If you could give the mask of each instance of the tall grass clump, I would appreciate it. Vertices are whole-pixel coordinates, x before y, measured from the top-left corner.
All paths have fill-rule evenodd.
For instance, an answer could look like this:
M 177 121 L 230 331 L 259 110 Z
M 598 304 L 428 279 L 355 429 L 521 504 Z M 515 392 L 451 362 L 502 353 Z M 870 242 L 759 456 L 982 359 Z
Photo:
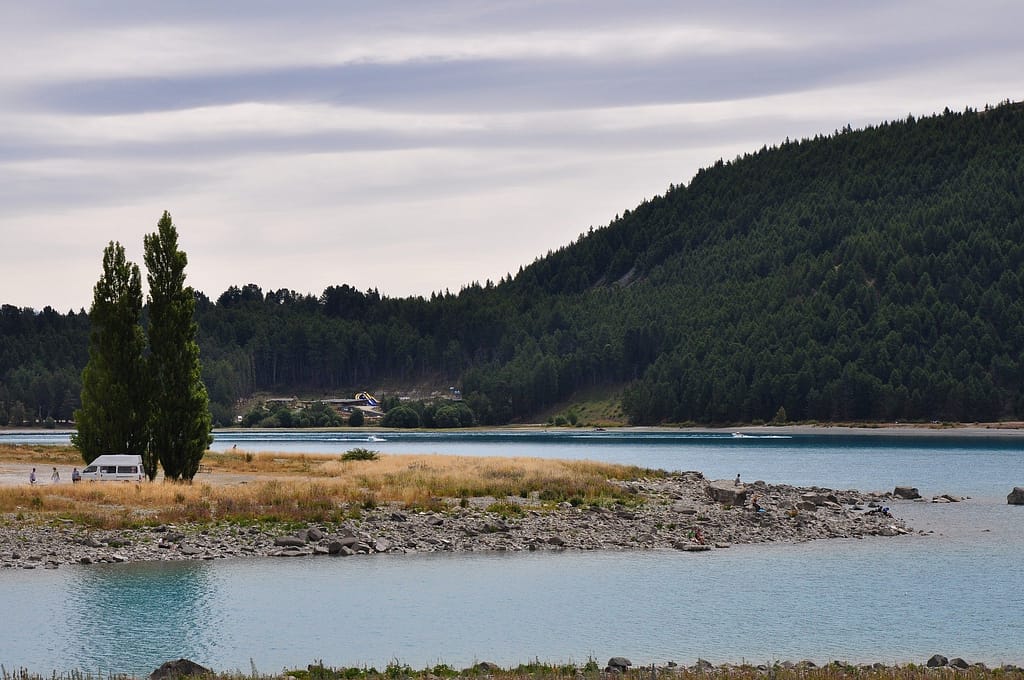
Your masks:
M 346 452 L 341 456 L 341 460 L 346 461 L 379 460 L 379 454 L 375 451 L 361 447 L 356 447 Z

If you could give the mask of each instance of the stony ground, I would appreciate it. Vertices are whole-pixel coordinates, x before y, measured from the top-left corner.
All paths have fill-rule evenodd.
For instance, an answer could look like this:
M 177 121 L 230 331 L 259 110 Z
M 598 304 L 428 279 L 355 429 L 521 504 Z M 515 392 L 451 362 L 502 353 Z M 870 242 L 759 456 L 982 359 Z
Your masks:
M 474 498 L 462 506 L 453 498 L 445 511 L 416 512 L 392 506 L 358 510 L 358 517 L 339 523 L 314 524 L 296 531 L 273 525 L 243 526 L 232 524 L 164 526 L 112 531 L 92 529 L 61 520 L 38 524 L 8 516 L 0 519 L 0 568 L 54 568 L 66 564 L 268 556 L 299 557 L 318 555 L 344 556 L 380 553 L 494 551 L 672 549 L 686 551 L 719 550 L 738 543 L 797 542 L 820 539 L 902 535 L 910 532 L 900 519 L 882 511 L 889 505 L 899 514 L 892 495 L 757 483 L 737 485 L 733 480 L 711 482 L 695 471 L 665 476 L 620 482 L 638 502 L 601 507 L 573 506 L 564 502 L 554 509 L 542 508 L 537 498 Z

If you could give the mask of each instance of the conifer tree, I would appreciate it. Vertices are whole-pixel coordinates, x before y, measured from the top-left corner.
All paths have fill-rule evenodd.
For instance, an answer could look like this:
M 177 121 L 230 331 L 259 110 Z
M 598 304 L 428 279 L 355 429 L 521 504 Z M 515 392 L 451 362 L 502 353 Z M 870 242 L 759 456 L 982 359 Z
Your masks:
M 103 454 L 146 454 L 148 410 L 147 386 L 144 365 L 145 339 L 140 321 L 142 308 L 141 278 L 138 266 L 126 260 L 124 248 L 118 243 L 110 242 L 103 254 L 103 273 L 94 288 L 94 298 L 90 313 L 91 326 L 88 362 L 82 374 L 81 407 L 74 414 L 77 430 L 70 439 L 88 463 Z
M 173 480 L 191 480 L 197 472 L 201 458 L 212 441 L 211 431 L 212 423 L 207 392 L 200 375 L 199 347 L 196 341 L 197 325 L 194 319 L 195 295 L 192 288 L 184 285 L 187 255 L 178 249 L 177 232 L 169 213 L 165 211 L 157 226 L 157 232 L 144 237 L 144 252 L 149 290 L 149 373 L 152 378 L 150 432 L 150 450 L 160 461 L 166 478 Z

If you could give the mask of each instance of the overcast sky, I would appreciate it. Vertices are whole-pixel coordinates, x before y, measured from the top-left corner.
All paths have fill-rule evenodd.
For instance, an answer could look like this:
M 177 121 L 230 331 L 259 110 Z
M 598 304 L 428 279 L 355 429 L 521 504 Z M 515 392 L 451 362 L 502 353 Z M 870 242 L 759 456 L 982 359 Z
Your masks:
M 0 303 L 62 311 L 89 307 L 107 242 L 119 241 L 142 270 L 142 243 L 165 209 L 170 211 L 189 259 L 187 283 L 215 299 L 232 284 L 319 294 L 326 286 L 345 284 L 395 297 L 428 294 L 504 276 L 669 187 L 689 180 L 700 167 L 785 140 L 888 120 L 1024 99 L 1024 4 L 1015 1 L 829 2 L 534 1 L 401 2 L 281 1 L 0 1 Z

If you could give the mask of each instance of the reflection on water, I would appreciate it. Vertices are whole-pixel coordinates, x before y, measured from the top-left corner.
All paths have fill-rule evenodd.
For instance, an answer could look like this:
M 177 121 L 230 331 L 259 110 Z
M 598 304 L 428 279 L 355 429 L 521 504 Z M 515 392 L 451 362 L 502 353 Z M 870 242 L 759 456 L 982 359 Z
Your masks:
M 85 669 L 123 669 L 127 661 L 146 660 L 158 659 L 167 660 L 179 658 L 185 650 L 199 658 L 210 657 L 218 635 L 221 614 L 215 605 L 215 569 L 207 562 L 188 562 L 180 564 L 162 563 L 123 565 L 97 565 L 69 570 L 67 589 L 65 625 L 69 628 L 60 636 L 87 662 Z

